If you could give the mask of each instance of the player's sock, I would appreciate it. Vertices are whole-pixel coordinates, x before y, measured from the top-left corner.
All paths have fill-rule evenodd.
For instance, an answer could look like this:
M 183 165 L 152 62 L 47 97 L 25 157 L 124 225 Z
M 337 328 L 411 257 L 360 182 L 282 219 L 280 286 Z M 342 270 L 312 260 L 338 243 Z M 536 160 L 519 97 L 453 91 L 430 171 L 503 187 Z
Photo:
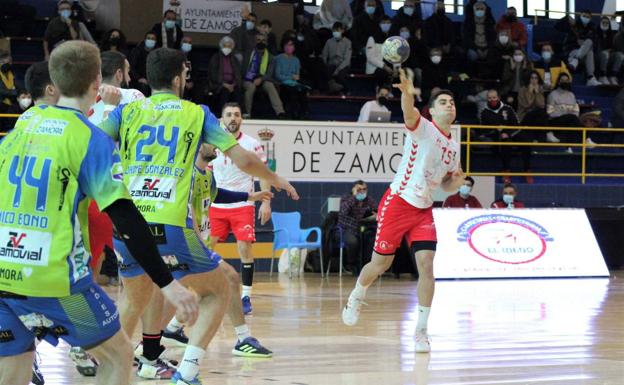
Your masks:
M 162 333 L 156 334 L 147 334 L 143 333 L 143 355 L 147 360 L 152 361 L 156 360 L 159 356 L 161 354 L 161 350 L 160 346 L 161 338 Z
M 248 326 L 244 324 L 240 326 L 237 326 L 234 328 L 238 338 L 239 342 L 241 342 L 247 338 L 251 336 Z
M 365 286 L 361 285 L 359 279 L 356 282 L 356 283 L 355 287 L 351 293 L 350 297 L 360 299 L 364 299 L 366 295 L 366 292 L 369 286 Z
M 419 305 L 418 306 L 418 317 L 416 329 L 419 330 L 427 329 L 428 317 L 429 317 L 430 309 L 432 308 Z
M 181 329 L 184 325 L 184 324 L 179 322 L 175 316 L 174 316 L 166 327 L 166 331 L 173 333 L 174 333 Z
M 241 271 L 242 289 L 241 297 L 250 296 L 251 294 L 253 280 L 254 266 L 254 262 L 250 263 L 243 263 Z
M 200 366 L 200 362 L 203 358 L 205 354 L 205 350 L 195 346 L 189 345 L 185 348 L 185 352 L 181 363 L 177 371 L 179 372 L 183 379 L 189 381 L 194 379 L 198 375 Z

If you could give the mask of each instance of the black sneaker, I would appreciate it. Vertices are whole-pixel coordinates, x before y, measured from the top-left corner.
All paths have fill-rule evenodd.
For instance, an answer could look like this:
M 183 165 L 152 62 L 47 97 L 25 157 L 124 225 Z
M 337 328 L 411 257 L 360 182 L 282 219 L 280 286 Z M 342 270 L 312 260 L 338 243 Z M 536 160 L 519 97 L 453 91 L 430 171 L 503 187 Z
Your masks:
M 165 339 L 175 342 L 182 345 L 187 345 L 189 340 L 189 338 L 185 335 L 184 331 L 184 327 L 183 327 L 178 330 L 179 331 L 171 332 L 165 330 L 162 335 L 162 338 Z

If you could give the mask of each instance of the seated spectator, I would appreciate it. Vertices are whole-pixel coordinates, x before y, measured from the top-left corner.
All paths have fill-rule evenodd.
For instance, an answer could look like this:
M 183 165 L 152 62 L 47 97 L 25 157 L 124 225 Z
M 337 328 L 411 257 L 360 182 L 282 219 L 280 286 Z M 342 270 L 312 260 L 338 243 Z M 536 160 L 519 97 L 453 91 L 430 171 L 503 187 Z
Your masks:
M 43 104 L 48 105 L 53 105 L 57 104 L 60 95 L 50 78 L 47 62 L 37 62 L 30 66 L 26 72 L 24 81 L 25 83 L 26 89 L 31 95 L 36 106 L 37 105 Z
M 594 41 L 596 37 L 595 27 L 591 20 L 591 11 L 583 11 L 578 20 L 571 16 L 566 16 L 560 20 L 555 25 L 555 29 L 567 34 L 563 43 L 563 50 L 567 55 L 568 59 L 567 61 L 571 72 L 574 72 L 579 66 L 580 60 L 584 64 L 588 86 L 596 86 L 601 84 L 595 77 L 594 46 Z
M 163 20 L 159 23 L 155 24 L 152 28 L 152 32 L 157 36 L 157 47 L 165 47 L 177 49 L 180 49 L 181 43 L 184 36 L 183 32 L 176 22 L 177 18 L 175 11 L 171 10 L 164 11 Z
M 353 185 L 351 192 L 342 196 L 340 203 L 340 209 L 338 219 L 338 224 L 342 229 L 343 238 L 346 248 L 346 256 L 344 262 L 347 271 L 355 272 L 355 268 L 359 265 L 360 247 L 360 243 L 359 228 L 362 222 L 369 221 L 373 223 L 376 219 L 377 202 L 367 195 L 367 184 L 363 181 L 358 179 Z
M 528 41 L 528 37 L 525 25 L 520 21 L 518 20 L 516 7 L 507 7 L 506 13 L 501 17 L 496 25 L 496 31 L 500 33 L 502 31 L 509 31 L 512 45 L 516 48 L 525 49 Z
M 30 93 L 25 89 L 19 89 L 17 92 L 17 102 L 9 107 L 6 112 L 8 114 L 21 114 L 25 111 L 32 106 L 32 97 Z M 14 127 L 16 122 L 18 118 L 3 118 L 3 124 L 10 130 Z
M 411 69 L 414 73 L 414 85 L 419 87 L 422 83 L 422 69 L 429 60 L 429 51 L 422 37 L 422 30 L 420 26 L 416 26 L 413 30 L 413 34 L 409 26 L 402 26 L 398 34 L 409 42 L 410 48 L 410 54 L 408 58 L 400 67 Z
M 298 58 L 294 55 L 295 51 L 295 43 L 294 39 L 289 38 L 284 41 L 283 47 L 284 52 L 276 57 L 275 62 L 275 78 L 280 85 L 280 89 L 281 99 L 286 101 L 285 106 L 286 113 L 289 118 L 296 119 L 306 118 L 308 114 L 307 99 L 307 87 L 300 83 L 300 63 Z
M 20 85 L 16 82 L 17 80 L 12 67 L 12 56 L 6 51 L 0 51 L 0 113 L 15 113 L 8 111 L 13 111 L 17 109 L 18 105 L 17 101 L 18 89 L 21 89 Z M 0 131 L 7 131 L 13 128 L 15 122 L 8 119 L 0 119 Z
M 180 50 L 184 53 L 186 60 L 186 65 L 188 69 L 183 98 L 197 103 L 201 103 L 203 99 L 203 87 L 201 85 L 199 66 L 200 59 L 198 54 L 193 49 L 192 38 L 189 36 L 184 36 L 181 45 Z
M 616 71 L 615 75 L 616 79 L 620 74 L 622 67 L 623 62 L 624 64 L 624 23 L 619 22 L 620 26 L 618 32 L 615 34 L 613 42 L 613 57 L 614 55 L 612 70 Z M 619 67 L 615 66 L 619 65 Z
M 370 113 L 374 111 L 389 112 L 391 111 L 387 108 L 388 100 L 389 96 L 391 92 L 391 86 L 387 85 L 377 87 L 376 99 L 366 102 L 362 107 L 359 115 L 358 122 L 369 122 Z
M 232 54 L 235 47 L 233 38 L 226 36 L 221 39 L 219 44 L 220 50 L 212 56 L 209 63 L 208 84 L 208 90 L 211 97 L 210 107 L 213 112 L 220 115 L 224 105 L 229 102 L 236 102 L 240 104 L 242 82 L 240 61 Z
M 501 101 L 497 90 L 490 89 L 487 96 L 489 102 L 481 114 L 481 124 L 495 126 L 513 127 L 519 125 L 517 115 L 511 106 L 507 105 Z M 515 129 L 506 129 L 500 128 L 486 135 L 496 135 L 493 139 L 499 142 L 523 142 L 528 141 L 529 134 L 524 134 L 523 130 Z M 503 173 L 511 171 L 511 161 L 513 153 L 513 146 L 501 145 L 494 148 L 501 160 Z M 528 146 L 519 146 L 522 157 L 523 167 L 523 172 L 530 172 L 531 148 Z M 502 178 L 506 184 L 511 181 L 510 177 L 506 175 Z M 528 183 L 533 183 L 532 177 L 526 177 Z
M 550 91 L 553 87 L 555 80 L 559 78 L 560 74 L 566 73 L 571 80 L 572 76 L 563 60 L 556 55 L 550 43 L 546 43 L 542 45 L 541 52 L 541 59 L 535 63 L 534 67 L 540 76 L 544 84 L 544 91 Z
M 422 14 L 419 2 L 418 5 L 415 0 L 405 0 L 402 7 L 399 8 L 392 19 L 392 26 L 390 31 L 390 35 L 393 36 L 399 35 L 400 31 L 403 27 L 407 27 L 408 31 L 412 34 L 414 34 L 416 28 L 421 28 L 422 20 Z
M 438 0 L 436 3 L 436 10 L 434 14 L 425 20 L 423 31 L 424 38 L 429 48 L 435 48 L 440 47 L 445 55 L 447 55 L 451 53 L 455 40 L 455 29 L 453 23 L 446 15 L 445 5 L 443 0 Z
M 352 52 L 352 48 L 351 41 L 346 37 L 344 37 L 344 26 L 338 22 L 333 25 L 333 37 L 326 42 L 322 52 L 321 58 L 325 66 L 326 76 L 329 93 L 335 93 L 345 91 L 347 85 L 346 80 L 350 71 Z
M 351 29 L 353 21 L 353 17 L 351 8 L 349 4 L 349 0 L 324 0 L 321 5 L 319 10 L 313 15 L 313 29 L 317 31 L 320 44 L 324 45 L 325 41 L 331 38 L 331 30 L 335 22 L 340 22 L 345 26 L 347 30 Z
M 519 208 L 525 208 L 525 204 L 517 199 L 517 190 L 515 185 L 510 183 L 505 183 L 503 187 L 502 194 L 501 198 L 495 201 L 491 204 L 491 208 L 496 208 L 501 209 L 506 208 L 510 209 Z
M 391 19 L 387 16 L 383 16 L 379 25 L 379 30 L 376 34 L 369 36 L 366 45 L 365 56 L 366 54 L 366 74 L 374 74 L 377 86 L 390 83 L 395 73 L 395 69 L 384 61 L 382 53 L 382 45 L 389 35 L 389 30 L 391 26 Z
M 104 34 L 101 41 L 99 45 L 101 51 L 114 51 L 119 52 L 125 55 L 128 55 L 128 52 L 126 38 L 122 31 L 118 29 L 111 29 Z
M 600 22 L 600 27 L 596 34 L 596 50 L 599 55 L 599 81 L 604 84 L 620 85 L 617 77 L 624 61 L 624 54 L 620 53 L 618 54 L 614 49 L 614 44 L 615 32 L 611 28 L 611 21 L 609 17 L 603 16 Z
M 143 41 L 141 42 L 132 50 L 128 59 L 130 64 L 131 71 L 130 74 L 132 87 L 137 89 L 143 93 L 147 97 L 152 93 L 147 81 L 146 66 L 146 62 L 149 52 L 156 47 L 157 39 L 156 34 L 151 31 L 146 33 Z
M 447 63 L 444 59 L 442 48 L 435 48 L 430 50 L 429 60 L 423 65 L 423 74 L 421 86 L 426 100 L 431 93 L 431 90 L 435 87 L 439 87 L 445 89 L 448 85 L 448 78 L 449 68 Z
M 366 8 L 371 6 L 368 0 L 355 0 L 351 2 L 351 9 L 354 19 L 361 15 L 371 12 L 378 18 L 379 18 L 385 14 L 385 12 L 382 0 L 376 0 L 373 2 L 375 8 L 373 12 Z
M 243 56 L 248 55 L 254 49 L 256 42 L 255 36 L 260 33 L 256 26 L 257 18 L 256 14 L 249 12 L 243 20 L 243 23 L 239 26 L 235 28 L 230 32 L 230 36 L 233 40 L 235 49 L 234 53 L 238 60 L 242 62 Z
M 514 48 L 510 40 L 509 31 L 504 30 L 498 33 L 497 39 L 492 48 L 488 50 L 487 69 L 485 72 L 487 78 L 492 79 L 502 79 L 502 73 L 505 63 L 512 59 Z
M 72 18 L 72 3 L 67 0 L 61 0 L 57 5 L 58 16 L 51 19 L 45 31 L 43 45 L 45 58 L 48 59 L 51 51 L 62 42 L 69 40 L 81 40 L 88 41 L 95 44 L 93 39 L 85 24 Z
M 480 201 L 474 196 L 470 194 L 475 183 L 473 177 L 467 176 L 464 181 L 464 183 L 459 189 L 458 193 L 453 195 L 448 196 L 443 203 L 442 207 L 447 208 L 482 208 Z
M 536 70 L 532 70 L 528 78 L 524 80 L 524 85 L 520 89 L 518 93 L 518 118 L 523 126 L 543 126 L 548 120 L 545 107 L 546 106 L 542 80 Z
M 366 0 L 366 5 L 365 12 L 355 17 L 351 31 L 351 35 L 353 39 L 353 50 L 356 54 L 360 54 L 366 46 L 369 37 L 381 34 L 380 24 L 381 19 L 384 14 L 378 15 L 375 12 L 376 8 L 376 0 Z
M 525 54 L 521 49 L 518 48 L 514 50 L 512 58 L 506 61 L 503 68 L 501 83 L 501 94 L 508 104 L 512 105 L 516 104 L 517 97 L 519 90 L 529 77 L 533 69 L 533 65 L 528 59 Z
M 259 32 L 266 36 L 266 42 L 268 51 L 272 55 L 277 55 L 277 44 L 276 35 L 272 31 L 272 23 L 269 19 L 265 19 L 260 22 L 260 24 L 258 28 Z
M 268 49 L 267 38 L 265 34 L 256 34 L 256 48 L 252 50 L 248 56 L 244 57 L 243 64 L 243 82 L 245 106 L 245 118 L 251 117 L 254 97 L 256 91 L 259 87 L 265 92 L 269 99 L 276 116 L 279 118 L 285 117 L 285 111 L 277 90 L 275 86 L 273 76 L 275 63 L 274 58 Z
M 327 91 L 327 84 L 326 73 L 318 70 L 323 64 L 321 57 L 321 53 L 323 48 L 320 44 L 318 39 L 314 30 L 306 24 L 300 24 L 296 32 L 296 47 L 295 52 L 300 61 L 301 67 L 301 78 L 317 92 L 318 90 Z
M 475 62 L 479 60 L 484 61 L 488 56 L 489 49 L 494 45 L 496 38 L 495 21 L 491 13 L 491 9 L 486 5 L 485 1 L 479 0 L 472 6 L 473 12 L 467 13 L 463 25 L 463 45 L 467 52 L 467 57 L 470 62 Z M 470 71 L 476 73 L 475 69 Z

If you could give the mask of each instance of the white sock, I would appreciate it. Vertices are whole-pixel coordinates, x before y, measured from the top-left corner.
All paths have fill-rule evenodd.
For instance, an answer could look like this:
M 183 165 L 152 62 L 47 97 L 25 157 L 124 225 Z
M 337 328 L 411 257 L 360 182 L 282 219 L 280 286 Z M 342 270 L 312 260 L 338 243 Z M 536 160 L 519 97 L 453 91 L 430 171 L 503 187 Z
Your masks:
M 351 293 L 350 298 L 364 299 L 366 295 L 366 293 L 368 286 L 364 286 L 360 284 L 359 279 L 356 282 L 356 283 L 355 287 Z
M 252 288 L 252 286 L 247 286 L 243 285 L 242 288 L 241 294 L 241 298 L 245 297 L 246 296 L 251 296 Z
M 239 342 L 241 342 L 247 338 L 252 336 L 251 335 L 248 327 L 246 324 L 242 324 L 244 325 L 237 326 L 234 328 L 238 338 Z
M 425 330 L 427 329 L 428 319 L 430 311 L 431 308 L 418 305 L 418 317 L 416 329 L 419 330 Z
M 187 345 L 182 361 L 177 371 L 178 371 L 184 380 L 191 381 L 198 375 L 200 366 L 200 362 L 203 358 L 205 354 L 205 350 L 195 346 Z
M 171 320 L 166 327 L 166 331 L 171 332 L 176 332 L 180 330 L 184 325 L 184 324 L 179 322 L 175 316 L 171 319 Z

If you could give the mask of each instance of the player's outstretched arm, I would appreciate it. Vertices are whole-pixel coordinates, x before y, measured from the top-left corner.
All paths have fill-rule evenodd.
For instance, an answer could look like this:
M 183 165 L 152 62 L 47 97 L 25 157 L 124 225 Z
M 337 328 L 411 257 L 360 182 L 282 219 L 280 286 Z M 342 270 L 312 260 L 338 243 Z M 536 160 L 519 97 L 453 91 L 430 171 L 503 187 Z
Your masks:
M 408 77 L 404 69 L 400 69 L 400 83 L 396 84 L 393 84 L 393 87 L 399 89 L 401 92 L 401 106 L 403 113 L 405 125 L 410 128 L 414 127 L 420 118 L 420 112 L 414 105 L 414 95 L 417 91 L 413 86 L 412 80 Z
M 176 307 L 177 313 L 190 325 L 196 321 L 198 314 L 198 300 L 196 295 L 185 288 L 173 278 L 162 258 L 147 223 L 132 201 L 127 199 L 118 199 L 103 210 L 108 214 L 115 227 L 117 232 L 125 243 L 129 251 L 152 280 L 161 290 L 166 299 Z
M 442 189 L 447 192 L 454 192 L 458 190 L 461 185 L 463 185 L 466 176 L 460 166 L 456 171 L 449 175 L 445 176 L 441 183 Z

